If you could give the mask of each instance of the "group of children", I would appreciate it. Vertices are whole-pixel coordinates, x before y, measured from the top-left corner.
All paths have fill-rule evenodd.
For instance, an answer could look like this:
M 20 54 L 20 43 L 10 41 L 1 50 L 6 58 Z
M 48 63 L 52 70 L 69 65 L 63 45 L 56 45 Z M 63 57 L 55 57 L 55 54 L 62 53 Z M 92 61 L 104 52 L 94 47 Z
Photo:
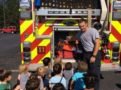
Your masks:
M 92 75 L 92 78 L 87 72 L 87 64 L 85 62 L 81 61 L 77 63 L 77 67 L 75 69 L 72 64 L 73 63 L 68 62 L 63 65 L 59 62 L 61 61 L 55 61 L 55 62 L 52 69 L 51 64 L 51 59 L 47 57 L 43 59 L 43 66 L 37 68 L 37 70 L 33 73 L 32 73 L 28 71 L 28 66 L 27 66 L 24 64 L 20 65 L 19 68 L 19 73 L 16 84 L 12 89 L 12 87 L 10 83 L 11 77 L 11 72 L 9 71 L 4 71 L 0 77 L 0 90 L 94 90 L 94 87 L 95 79 Z

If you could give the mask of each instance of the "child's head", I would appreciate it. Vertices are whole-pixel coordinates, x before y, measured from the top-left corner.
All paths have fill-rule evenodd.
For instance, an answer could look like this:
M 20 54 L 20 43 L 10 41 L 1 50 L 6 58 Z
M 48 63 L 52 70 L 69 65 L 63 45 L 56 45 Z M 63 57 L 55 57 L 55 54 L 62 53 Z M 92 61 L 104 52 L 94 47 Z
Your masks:
M 66 90 L 63 84 L 59 83 L 56 83 L 52 89 L 53 90 Z
M 55 65 L 54 63 L 53 70 L 53 71 L 56 75 L 61 73 L 62 69 L 62 68 L 61 64 L 57 63 Z
M 29 79 L 26 84 L 26 90 L 39 90 L 40 82 L 41 81 L 37 78 L 33 78 L 35 79 Z
M 25 64 L 21 64 L 19 67 L 19 73 L 24 73 L 28 71 L 28 69 L 26 65 Z
M 72 63 L 71 62 L 67 62 L 65 65 L 65 70 L 71 70 L 72 68 Z
M 78 71 L 85 72 L 86 72 L 88 67 L 86 62 L 82 61 L 80 61 L 79 63 L 78 61 L 78 66 L 77 67 Z
M 12 72 L 10 71 L 6 71 L 4 75 L 4 79 L 5 77 L 7 81 L 10 81 L 12 78 L 12 74 L 11 76 Z
M 39 77 L 38 76 L 36 73 L 32 73 L 29 78 L 29 80 L 33 80 Z
M 43 62 L 44 66 L 49 66 L 49 65 L 51 61 L 52 60 L 48 57 L 47 57 L 43 59 Z
M 7 80 L 5 81 L 10 81 L 12 77 L 11 72 L 12 71 L 5 71 L 3 75 L 2 76 L 1 81 Z
M 46 72 L 46 69 L 42 66 L 40 67 L 38 67 L 37 70 L 37 74 L 40 76 L 44 76 Z

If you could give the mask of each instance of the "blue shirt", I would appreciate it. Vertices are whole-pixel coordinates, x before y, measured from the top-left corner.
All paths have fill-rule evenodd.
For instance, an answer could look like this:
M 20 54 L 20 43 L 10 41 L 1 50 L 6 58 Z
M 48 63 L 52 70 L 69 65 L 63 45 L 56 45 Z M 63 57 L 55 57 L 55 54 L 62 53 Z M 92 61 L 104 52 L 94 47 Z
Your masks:
M 65 88 L 67 88 L 66 79 L 64 77 L 58 76 L 54 76 L 50 78 L 49 83 L 50 87 L 52 88 L 56 83 L 60 83 L 64 85 Z
M 78 90 L 82 89 L 83 90 L 85 87 L 86 89 L 86 86 L 83 79 L 84 77 L 83 73 L 84 74 L 85 73 L 80 72 L 76 72 L 73 76 L 72 79 L 75 83 L 74 84 L 74 90 Z

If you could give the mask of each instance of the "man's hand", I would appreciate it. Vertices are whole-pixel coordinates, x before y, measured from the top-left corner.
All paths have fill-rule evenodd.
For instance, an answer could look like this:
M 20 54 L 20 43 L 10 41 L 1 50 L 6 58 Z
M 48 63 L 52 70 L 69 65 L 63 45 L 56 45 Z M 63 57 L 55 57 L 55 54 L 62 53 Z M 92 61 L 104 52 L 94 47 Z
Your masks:
M 90 63 L 94 63 L 96 59 L 96 57 L 92 56 L 90 59 Z

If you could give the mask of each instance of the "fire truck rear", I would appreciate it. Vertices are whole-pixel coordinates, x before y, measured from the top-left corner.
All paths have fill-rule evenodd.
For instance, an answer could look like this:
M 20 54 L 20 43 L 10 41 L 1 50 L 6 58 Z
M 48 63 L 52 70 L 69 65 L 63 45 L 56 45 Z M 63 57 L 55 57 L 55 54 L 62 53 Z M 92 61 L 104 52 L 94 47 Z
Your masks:
M 21 45 L 21 49 L 22 63 L 26 63 L 30 65 L 30 69 L 33 70 L 37 67 L 41 65 L 42 65 L 42 61 L 45 57 L 49 57 L 53 60 L 56 56 L 56 50 L 59 40 L 65 40 L 67 36 L 75 36 L 78 31 L 80 30 L 78 26 L 78 21 L 83 18 L 87 19 L 88 21 L 89 26 L 93 26 L 98 22 L 100 23 L 102 27 L 100 28 L 102 33 L 106 36 L 108 31 L 108 37 L 110 38 L 108 42 L 108 46 L 106 43 L 106 45 L 102 47 L 107 50 L 110 53 L 106 53 L 102 61 L 102 63 L 106 63 L 104 61 L 108 60 L 111 64 L 112 65 L 107 64 L 103 66 L 108 66 L 112 69 L 114 68 L 112 64 L 113 61 L 119 62 L 119 57 L 120 49 L 119 51 L 120 45 L 120 41 L 121 41 L 118 36 L 116 36 L 116 33 L 117 33 L 120 33 L 118 27 L 121 28 L 121 26 L 119 20 L 120 15 L 118 10 L 121 9 L 121 6 L 117 7 L 116 4 L 121 2 L 121 1 L 117 2 L 116 2 L 112 0 L 20 0 L 20 29 Z M 63 56 L 62 59 L 63 62 L 75 62 L 75 61 L 73 57 L 69 57 L 67 58 Z M 116 26 L 114 30 L 119 32 L 117 32 L 112 31 L 114 27 L 111 26 L 115 24 L 117 24 L 117 28 Z M 116 68 L 120 68 L 117 65 Z M 113 12 L 117 12 L 116 16 L 115 13 Z M 113 6 L 115 10 L 113 11 Z M 106 12 L 109 11 L 108 13 Z

